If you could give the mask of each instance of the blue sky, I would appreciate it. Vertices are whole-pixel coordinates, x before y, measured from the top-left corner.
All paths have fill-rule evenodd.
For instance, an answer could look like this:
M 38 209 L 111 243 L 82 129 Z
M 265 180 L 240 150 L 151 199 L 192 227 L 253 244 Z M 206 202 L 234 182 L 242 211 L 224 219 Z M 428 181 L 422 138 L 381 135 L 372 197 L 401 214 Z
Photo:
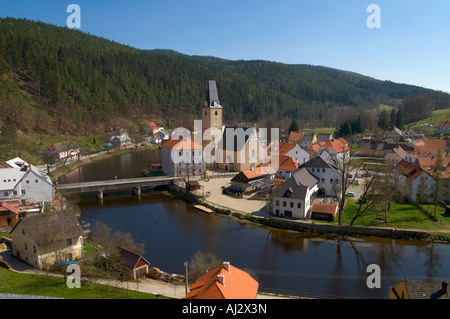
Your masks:
M 321 65 L 364 74 L 378 79 L 417 85 L 450 93 L 450 1 L 446 0 L 289 0 L 240 0 L 150 0 L 146 1 L 130 0 L 125 1 L 61 0 L 46 1 L 26 0 L 0 0 L 0 17 L 27 18 L 66 27 L 66 21 L 70 14 L 65 11 L 70 4 L 78 4 L 81 9 L 81 31 L 109 39 L 141 49 L 171 49 L 185 54 L 211 56 L 235 60 L 248 60 L 259 59 L 292 64 L 304 64 Z M 380 28 L 368 28 L 366 21 L 371 14 L 366 9 L 370 4 L 377 4 L 380 9 Z

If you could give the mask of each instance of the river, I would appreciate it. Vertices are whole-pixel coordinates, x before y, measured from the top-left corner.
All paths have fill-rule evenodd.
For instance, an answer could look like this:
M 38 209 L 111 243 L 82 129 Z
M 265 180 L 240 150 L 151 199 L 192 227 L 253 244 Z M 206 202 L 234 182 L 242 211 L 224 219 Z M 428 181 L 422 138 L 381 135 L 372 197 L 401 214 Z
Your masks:
M 319 298 L 362 298 L 379 299 L 388 298 L 390 287 L 404 279 L 441 281 L 450 279 L 450 245 L 446 244 L 375 238 L 361 238 L 349 240 L 342 240 L 323 237 L 312 237 L 301 233 L 267 228 L 247 223 L 240 223 L 220 215 L 203 213 L 181 200 L 175 200 L 157 191 L 144 191 L 140 197 L 130 196 L 131 192 L 121 192 L 106 195 L 102 201 L 96 199 L 94 195 L 83 196 L 80 203 L 81 213 L 80 220 L 94 226 L 97 221 L 103 222 L 114 231 L 131 234 L 134 240 L 145 245 L 145 258 L 154 266 L 170 273 L 184 273 L 183 263 L 190 260 L 196 251 L 211 252 L 221 259 L 249 272 L 260 283 L 260 290 Z M 100 180 L 138 176 L 142 171 L 160 160 L 159 150 L 123 154 L 85 165 L 59 179 L 60 183 Z M 380 266 L 381 288 L 368 288 L 367 279 L 373 274 L 366 269 L 372 263 Z

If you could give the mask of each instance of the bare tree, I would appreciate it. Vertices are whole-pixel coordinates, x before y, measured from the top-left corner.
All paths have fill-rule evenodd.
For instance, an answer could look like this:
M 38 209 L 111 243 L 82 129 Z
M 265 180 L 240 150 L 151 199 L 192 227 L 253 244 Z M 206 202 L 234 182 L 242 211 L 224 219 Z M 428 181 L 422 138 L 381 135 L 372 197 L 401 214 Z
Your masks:
M 361 186 L 362 188 L 362 193 L 358 201 L 358 209 L 351 221 L 349 226 L 353 226 L 353 225 L 357 218 L 363 216 L 375 206 L 379 202 L 380 198 L 380 185 L 378 182 L 380 169 L 376 169 L 372 174 L 366 174 L 365 178 Z
M 190 260 L 189 265 L 189 280 L 195 281 L 208 270 L 218 265 L 222 262 L 216 255 L 210 252 L 205 253 L 200 251 L 197 251 Z

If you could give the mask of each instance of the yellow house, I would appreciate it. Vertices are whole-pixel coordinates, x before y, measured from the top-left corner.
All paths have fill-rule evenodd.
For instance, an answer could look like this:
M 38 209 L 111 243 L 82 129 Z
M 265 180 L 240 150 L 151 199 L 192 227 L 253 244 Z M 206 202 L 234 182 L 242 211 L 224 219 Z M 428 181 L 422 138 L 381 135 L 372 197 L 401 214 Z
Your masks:
M 37 268 L 41 269 L 51 265 L 57 260 L 70 261 L 74 261 L 83 257 L 83 231 L 72 209 L 67 209 L 60 211 L 21 218 L 11 231 L 12 251 L 17 258 L 30 264 Z

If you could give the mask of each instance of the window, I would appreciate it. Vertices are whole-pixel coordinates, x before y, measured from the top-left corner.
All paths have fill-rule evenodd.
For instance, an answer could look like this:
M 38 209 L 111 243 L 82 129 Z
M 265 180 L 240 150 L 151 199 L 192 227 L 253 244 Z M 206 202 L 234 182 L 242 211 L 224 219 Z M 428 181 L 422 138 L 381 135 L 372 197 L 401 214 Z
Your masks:
M 29 184 L 29 180 L 28 181 L 27 179 L 26 184 Z
M 301 203 L 299 203 L 301 202 L 297 203 L 297 208 L 299 208 L 300 210 L 301 206 Z
M 38 183 L 38 180 L 36 178 L 35 183 Z
M 322 172 L 325 173 L 325 168 L 324 169 L 323 167 Z
M 218 112 L 216 110 L 215 113 L 216 117 L 218 114 Z
M 286 201 L 283 201 L 283 207 L 286 207 Z
M 27 244 L 25 241 L 24 245 L 24 249 L 27 250 L 28 249 Z
M 330 179 L 330 184 L 333 183 L 333 179 Z
M 21 228 L 23 229 L 21 231 L 24 236 L 25 234 L 25 229 Z
M 4 196 L 8 196 L 9 194 L 9 192 L 4 192 Z
M 72 245 L 72 239 L 67 239 L 67 245 L 70 246 Z
M 276 206 L 279 206 L 279 200 L 276 200 Z
M 294 203 L 292 202 L 290 202 L 290 207 L 293 208 L 294 207 Z
M 325 182 L 325 179 L 323 178 L 322 177 L 321 182 Z
M 37 249 L 35 245 L 33 245 L 33 253 L 37 253 Z
M 21 190 L 21 194 L 24 195 L 25 195 L 25 190 Z

